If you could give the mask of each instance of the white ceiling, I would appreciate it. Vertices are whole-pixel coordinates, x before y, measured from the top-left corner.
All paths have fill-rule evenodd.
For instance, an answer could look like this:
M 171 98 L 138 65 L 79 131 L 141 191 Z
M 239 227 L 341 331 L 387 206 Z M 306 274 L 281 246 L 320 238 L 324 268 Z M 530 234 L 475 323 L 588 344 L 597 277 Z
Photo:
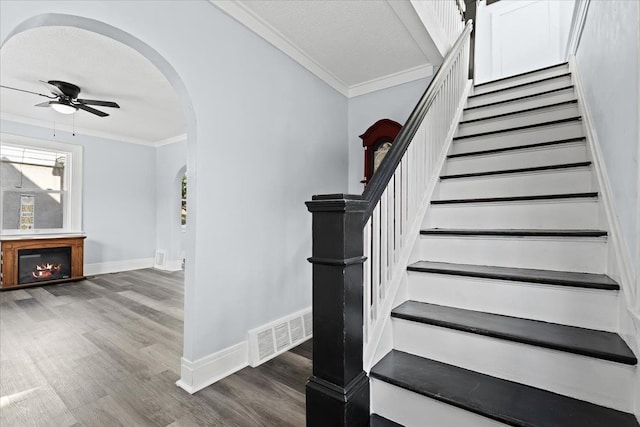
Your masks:
M 78 133 L 108 137 L 130 142 L 156 145 L 184 138 L 185 128 L 184 116 L 175 93 L 169 83 L 153 64 L 133 49 L 114 40 L 92 32 L 70 27 L 42 27 L 17 34 L 7 41 L 0 51 L 0 84 L 49 95 L 47 89 L 38 81 L 61 80 L 78 85 L 82 90 L 80 98 L 116 101 L 121 109 L 98 107 L 111 115 L 103 119 L 81 110 L 71 116 L 60 115 L 49 108 L 33 107 L 47 98 L 0 88 L 0 114 L 5 119 L 54 128 L 69 130 L 74 126 Z M 217 6 L 281 50 L 346 96 L 358 95 L 431 75 L 434 68 L 442 59 L 409 0 L 298 0 L 274 1 L 252 0 L 210 0 Z
M 111 115 L 102 118 L 81 110 L 70 116 L 62 115 L 49 108 L 34 107 L 36 103 L 46 102 L 46 98 L 2 88 L 0 92 L 0 112 L 3 118 L 53 128 L 54 124 L 59 129 L 71 130 L 74 119 L 76 132 L 114 138 L 124 141 L 147 144 L 156 144 L 169 139 L 181 137 L 185 132 L 184 116 L 173 88 L 156 67 L 134 49 L 112 39 L 89 31 L 67 27 L 42 27 L 17 34 L 6 42 L 0 51 L 0 84 L 44 94 L 50 94 L 39 81 L 60 80 L 78 85 L 81 89 L 80 98 L 104 100 L 117 102 L 121 108 L 94 107 Z
M 281 1 L 265 0 L 210 0 L 217 6 L 277 47 L 348 97 L 358 95 L 431 75 L 433 71 L 433 65 L 439 65 L 442 58 L 409 0 L 285 0 Z

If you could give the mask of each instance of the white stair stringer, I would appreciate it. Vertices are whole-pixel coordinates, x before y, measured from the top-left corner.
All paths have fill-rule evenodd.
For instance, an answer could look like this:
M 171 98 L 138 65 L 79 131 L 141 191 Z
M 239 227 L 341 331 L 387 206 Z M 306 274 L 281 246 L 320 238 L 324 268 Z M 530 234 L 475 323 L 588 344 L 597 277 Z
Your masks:
M 460 123 L 456 136 L 472 135 L 477 133 L 488 132 L 529 125 L 580 116 L 580 114 L 577 103 L 557 105 L 531 111 L 524 111 L 504 116 L 489 118 L 472 122 Z M 516 111 L 521 111 L 519 107 Z
M 635 367 L 619 363 L 492 337 L 400 319 L 393 319 L 394 349 L 504 379 L 551 391 L 556 393 L 627 412 L 633 412 L 634 379 Z
M 438 199 L 443 200 L 467 198 L 483 198 L 494 197 L 527 196 L 560 193 L 584 193 L 592 191 L 591 172 L 589 165 L 575 168 L 545 170 L 541 171 L 468 177 L 441 180 L 437 189 Z
M 542 200 L 490 203 L 474 203 L 431 205 L 427 212 L 422 228 L 459 228 L 472 229 L 477 228 L 512 229 L 595 229 L 599 223 L 599 207 L 597 198 L 572 198 L 570 199 Z
M 451 154 L 465 153 L 475 151 L 488 150 L 500 148 L 511 147 L 557 140 L 583 137 L 584 133 L 581 120 L 572 121 L 519 130 L 513 130 L 501 133 L 494 133 L 487 135 L 477 136 L 461 139 L 454 139 Z
M 502 266 L 506 267 L 594 273 L 604 273 L 606 265 L 606 238 L 598 237 L 529 237 L 493 236 L 450 236 L 420 235 L 419 243 L 420 259 L 439 262 Z
M 469 156 L 449 158 L 445 166 L 444 174 L 453 174 L 470 173 L 501 169 L 506 167 L 513 168 L 535 167 L 556 164 L 583 162 L 588 160 L 586 144 L 585 140 L 575 140 L 564 143 L 539 147 L 534 147 L 494 153 L 478 154 Z
M 416 271 L 408 271 L 408 295 L 411 300 L 458 308 L 537 320 L 586 328 L 614 332 L 617 327 L 617 316 L 618 292 L 609 290 L 593 289 L 517 281 L 432 273 Z
M 526 75 L 518 75 L 501 79 L 497 81 L 484 83 L 475 88 L 474 87 L 473 95 L 475 95 L 510 87 L 517 84 L 532 82 L 555 76 L 567 74 L 569 71 L 569 66 L 567 63 L 561 64 L 541 70 L 525 74 Z
M 508 425 L 491 419 L 421 395 L 378 379 L 372 378 L 370 382 L 371 388 L 371 406 L 377 414 L 401 424 L 406 427 L 423 427 L 427 426 L 448 427 L 503 427 Z

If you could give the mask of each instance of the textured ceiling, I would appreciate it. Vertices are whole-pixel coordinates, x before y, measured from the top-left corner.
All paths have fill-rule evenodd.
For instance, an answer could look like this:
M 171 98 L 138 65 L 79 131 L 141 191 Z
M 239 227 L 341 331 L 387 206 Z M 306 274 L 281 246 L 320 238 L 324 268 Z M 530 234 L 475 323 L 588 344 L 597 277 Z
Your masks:
M 272 28 L 348 86 L 356 85 L 397 73 L 433 62 L 426 55 L 414 38 L 416 31 L 412 35 L 403 21 L 397 15 L 390 3 L 395 2 L 395 7 L 409 3 L 404 0 L 306 0 L 284 1 L 242 0 L 237 2 Z M 421 32 L 426 35 L 423 27 Z
M 184 116 L 174 90 L 157 68 L 136 51 L 117 41 L 92 32 L 70 27 L 42 27 L 17 34 L 6 42 L 0 51 L 0 84 L 45 94 L 50 94 L 38 80 L 61 80 L 78 85 L 81 89 L 80 98 L 114 101 L 120 105 L 121 109 L 95 107 L 111 115 L 101 118 L 83 111 L 75 113 L 75 126 L 78 131 L 90 130 L 90 134 L 115 137 L 126 141 L 142 143 L 154 143 L 175 137 L 185 133 Z M 71 126 L 74 117 L 62 115 L 49 108 L 39 108 L 33 106 L 48 99 L 35 95 L 18 92 L 2 88 L 0 92 L 0 112 L 4 118 L 52 127 L 55 120 L 57 127 Z

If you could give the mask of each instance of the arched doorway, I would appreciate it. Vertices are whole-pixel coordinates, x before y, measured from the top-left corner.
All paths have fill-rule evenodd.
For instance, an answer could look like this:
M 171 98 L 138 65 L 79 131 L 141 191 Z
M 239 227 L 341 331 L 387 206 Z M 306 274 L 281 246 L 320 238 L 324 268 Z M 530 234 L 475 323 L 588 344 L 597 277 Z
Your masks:
M 164 76 L 174 89 L 180 102 L 186 123 L 186 158 L 190 170 L 195 172 L 196 166 L 195 158 L 196 134 L 195 116 L 190 97 L 182 80 L 172 65 L 155 49 L 134 35 L 98 20 L 67 14 L 52 14 L 40 14 L 25 20 L 3 38 L 0 47 L 4 46 L 12 37 L 23 32 L 43 27 L 72 27 L 92 32 L 115 40 L 135 50 L 153 64 Z M 184 239 L 183 247 L 188 257 L 195 257 L 195 213 L 191 213 L 191 225 Z M 192 273 L 187 269 L 185 276 L 185 317 L 189 317 L 188 310 L 190 305 L 186 303 L 193 293 L 194 281 Z M 185 322 L 184 342 L 188 342 L 187 322 Z M 190 198 L 195 199 L 197 190 L 191 189 Z

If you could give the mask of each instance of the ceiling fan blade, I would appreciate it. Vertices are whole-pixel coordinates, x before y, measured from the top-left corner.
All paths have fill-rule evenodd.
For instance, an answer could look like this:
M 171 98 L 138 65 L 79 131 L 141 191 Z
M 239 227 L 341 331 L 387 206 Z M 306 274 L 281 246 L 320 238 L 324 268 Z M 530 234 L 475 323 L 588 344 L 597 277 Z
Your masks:
M 41 103 L 34 105 L 37 107 L 50 107 L 50 103 L 48 101 L 46 102 Z
M 0 85 L 0 87 L 12 90 L 28 93 L 37 95 L 45 97 L 52 99 L 56 99 L 58 97 L 54 96 L 46 95 L 39 93 L 21 89 L 11 87 L 2 85 Z
M 57 97 L 61 96 L 62 97 L 66 97 L 66 95 L 56 86 L 45 81 L 40 80 L 41 83 L 53 94 Z
M 109 114 L 98 110 L 88 106 L 81 103 L 72 103 L 73 106 L 83 110 L 101 117 L 109 116 Z
M 88 99 L 76 99 L 75 102 L 84 104 L 85 105 L 92 105 L 105 107 L 120 108 L 120 107 L 117 103 L 109 101 L 92 100 Z

